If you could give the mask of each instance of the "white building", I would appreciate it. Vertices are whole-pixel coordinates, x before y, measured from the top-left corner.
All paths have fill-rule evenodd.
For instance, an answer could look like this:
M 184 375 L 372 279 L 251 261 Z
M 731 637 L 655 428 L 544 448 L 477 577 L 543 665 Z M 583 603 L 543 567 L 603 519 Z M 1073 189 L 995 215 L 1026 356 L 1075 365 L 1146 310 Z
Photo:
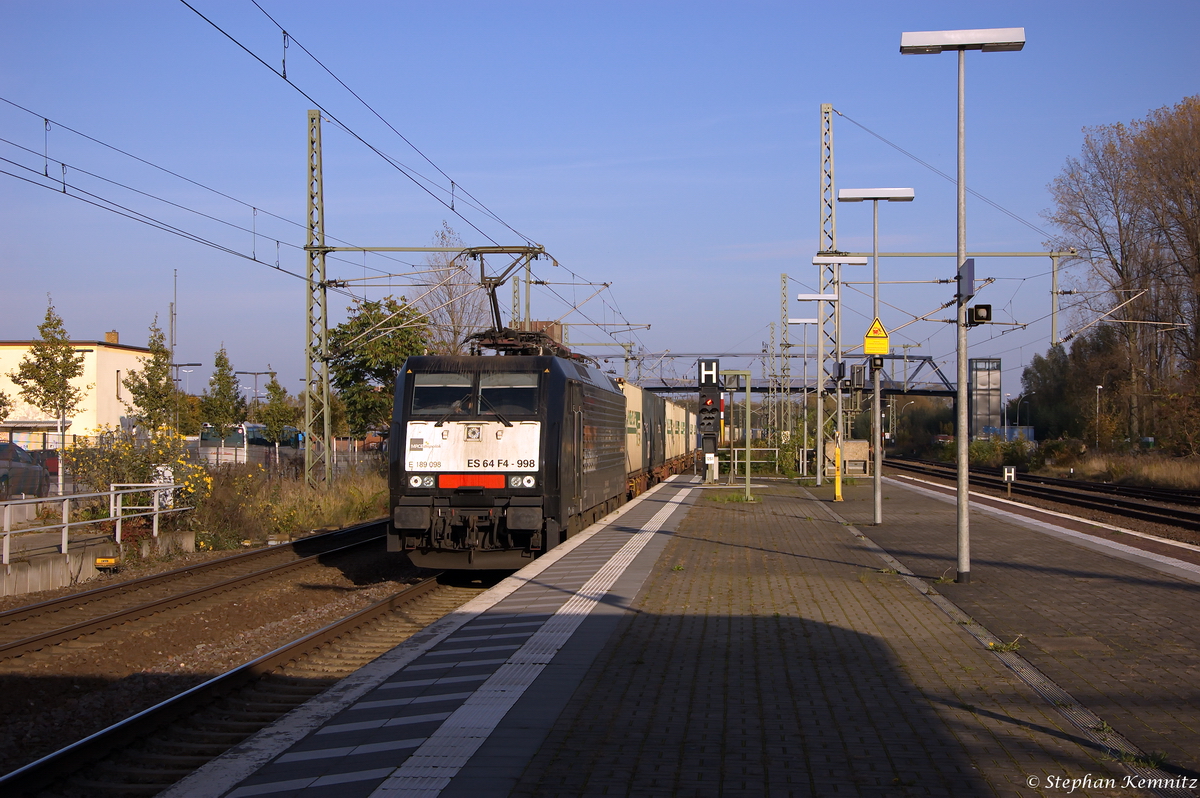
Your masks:
M 131 396 L 121 382 L 132 371 L 142 369 L 150 356 L 149 348 L 119 344 L 118 332 L 105 333 L 106 341 L 72 341 L 76 351 L 84 356 L 82 374 L 71 383 L 82 390 L 84 395 L 78 410 L 66 420 L 66 437 L 91 435 L 100 427 L 116 428 L 129 425 L 128 410 L 122 400 L 129 401 Z M 30 341 L 0 341 L 0 392 L 7 394 L 13 406 L 6 420 L 0 423 L 0 437 L 30 449 L 57 448 L 57 419 L 40 411 L 22 399 L 19 388 L 8 375 L 15 371 L 34 343 Z

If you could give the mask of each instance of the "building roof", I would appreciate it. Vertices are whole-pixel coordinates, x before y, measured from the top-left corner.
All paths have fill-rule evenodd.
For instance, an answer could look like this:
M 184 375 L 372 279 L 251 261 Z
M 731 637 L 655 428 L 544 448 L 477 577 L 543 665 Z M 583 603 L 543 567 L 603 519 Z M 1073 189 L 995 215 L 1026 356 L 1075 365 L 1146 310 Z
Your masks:
M 148 353 L 151 351 L 148 347 L 128 345 L 119 343 L 115 344 L 104 341 L 77 341 L 73 340 L 70 342 L 73 347 L 79 347 L 83 346 L 92 347 L 100 347 L 130 351 L 142 353 Z M 40 342 L 40 340 L 12 340 L 10 341 L 0 340 L 0 347 L 28 347 Z

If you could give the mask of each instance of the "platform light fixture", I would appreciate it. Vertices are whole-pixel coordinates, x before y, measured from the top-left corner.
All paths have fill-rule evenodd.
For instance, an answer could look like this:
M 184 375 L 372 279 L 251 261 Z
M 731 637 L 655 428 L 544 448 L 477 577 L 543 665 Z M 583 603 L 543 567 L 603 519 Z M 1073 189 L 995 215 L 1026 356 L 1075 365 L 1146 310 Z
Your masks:
M 934 54 L 946 51 L 958 51 L 957 177 L 957 268 L 961 269 L 966 259 L 965 117 L 965 54 L 967 50 L 980 50 L 986 52 L 1020 51 L 1025 43 L 1024 28 L 996 28 L 959 30 L 902 32 L 900 54 Z M 957 475 L 957 527 L 958 549 L 956 582 L 966 584 L 970 582 L 968 438 L 967 385 L 967 298 L 960 285 L 957 298 L 957 346 L 956 447 Z
M 911 202 L 915 196 L 914 188 L 851 188 L 838 190 L 838 202 L 856 202 L 871 201 L 873 208 L 873 319 L 879 319 L 879 264 L 878 207 L 880 201 L 897 202 Z M 882 523 L 882 430 L 881 379 L 880 369 L 872 368 L 872 385 L 873 399 L 872 422 L 873 472 L 873 521 L 876 526 Z

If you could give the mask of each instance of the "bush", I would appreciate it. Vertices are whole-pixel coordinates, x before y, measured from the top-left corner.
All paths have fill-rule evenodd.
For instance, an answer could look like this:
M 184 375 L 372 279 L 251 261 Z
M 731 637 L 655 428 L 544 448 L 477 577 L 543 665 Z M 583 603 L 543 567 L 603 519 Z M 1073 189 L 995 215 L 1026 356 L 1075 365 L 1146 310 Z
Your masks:
M 386 479 L 373 468 L 341 474 L 332 485 L 311 488 L 300 478 L 293 479 L 272 477 L 260 465 L 222 465 L 210 471 L 210 489 L 191 515 L 189 523 L 196 531 L 200 548 L 226 549 L 238 547 L 244 539 L 262 543 L 272 534 L 292 535 L 297 532 L 330 527 L 339 527 L 386 515 L 388 494 Z
M 64 449 L 62 453 L 64 463 L 75 482 L 84 485 L 92 492 L 107 492 L 112 484 L 144 484 L 160 482 L 166 479 L 181 485 L 173 498 L 177 504 L 188 506 L 204 499 L 212 482 L 203 466 L 188 459 L 184 439 L 168 429 L 161 429 L 146 437 L 136 437 L 122 430 L 101 427 L 93 437 L 79 441 Z M 106 506 L 102 517 L 108 516 Z

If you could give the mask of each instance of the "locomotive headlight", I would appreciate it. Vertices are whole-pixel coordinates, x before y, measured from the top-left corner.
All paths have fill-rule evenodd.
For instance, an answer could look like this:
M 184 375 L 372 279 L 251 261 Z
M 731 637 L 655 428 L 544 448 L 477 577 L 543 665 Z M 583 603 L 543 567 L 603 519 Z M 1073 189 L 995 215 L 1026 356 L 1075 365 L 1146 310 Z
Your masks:
M 423 487 L 430 488 L 434 487 L 435 481 L 434 477 L 430 475 L 422 478 L 422 483 Z
M 410 486 L 416 488 L 421 487 L 422 483 L 422 477 L 415 475 L 409 478 Z
M 524 487 L 529 488 L 534 487 L 536 482 L 535 477 L 531 475 L 527 475 L 522 478 L 522 483 Z
M 520 487 L 522 483 L 522 478 L 519 476 L 509 476 L 509 486 L 515 488 Z

